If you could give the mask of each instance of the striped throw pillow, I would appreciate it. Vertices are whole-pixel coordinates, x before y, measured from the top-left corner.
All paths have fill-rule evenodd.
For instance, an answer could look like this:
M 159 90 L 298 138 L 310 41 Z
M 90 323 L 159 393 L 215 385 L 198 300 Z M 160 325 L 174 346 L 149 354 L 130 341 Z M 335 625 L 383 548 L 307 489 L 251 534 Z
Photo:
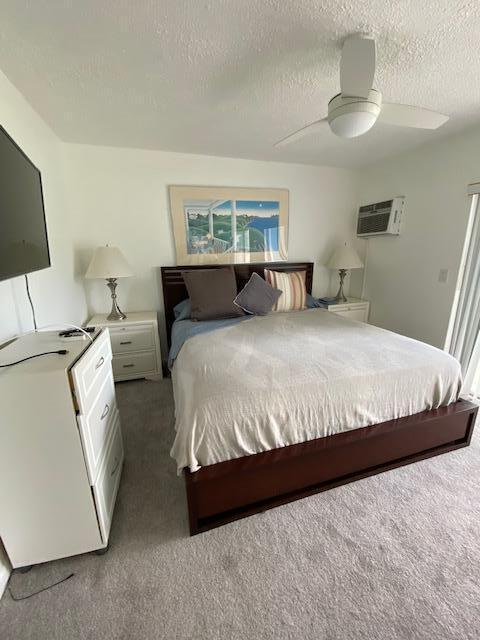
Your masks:
M 274 288 L 279 289 L 283 292 L 273 307 L 272 311 L 280 312 L 305 309 L 306 305 L 306 287 L 305 283 L 306 275 L 306 271 L 286 272 L 280 272 L 267 269 L 264 269 L 265 280 Z

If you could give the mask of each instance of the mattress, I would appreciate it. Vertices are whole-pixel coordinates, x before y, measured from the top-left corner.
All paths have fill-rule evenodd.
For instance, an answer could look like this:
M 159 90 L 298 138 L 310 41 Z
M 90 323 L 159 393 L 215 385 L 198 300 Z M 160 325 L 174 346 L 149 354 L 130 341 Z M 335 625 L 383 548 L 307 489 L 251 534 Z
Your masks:
M 309 309 L 304 311 L 270 314 L 189 338 L 180 349 L 172 370 L 176 420 L 176 436 L 171 452 L 179 471 L 187 466 L 193 473 L 204 466 L 379 423 L 447 405 L 457 400 L 461 385 L 461 367 L 453 357 L 434 347 L 371 325 L 352 321 L 322 309 Z

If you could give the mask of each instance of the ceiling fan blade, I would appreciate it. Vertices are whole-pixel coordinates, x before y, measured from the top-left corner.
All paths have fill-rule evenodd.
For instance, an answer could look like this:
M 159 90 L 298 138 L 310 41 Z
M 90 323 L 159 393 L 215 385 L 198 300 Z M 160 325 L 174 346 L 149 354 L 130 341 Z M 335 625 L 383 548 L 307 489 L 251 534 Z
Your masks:
M 275 143 L 274 147 L 282 147 L 294 142 L 306 136 L 317 132 L 323 129 L 327 123 L 327 118 L 323 118 L 323 119 L 316 121 L 305 126 Z
M 381 111 L 378 120 L 390 124 L 407 127 L 427 129 L 437 129 L 449 120 L 449 116 L 427 109 L 403 104 L 383 103 Z
M 343 46 L 340 65 L 340 83 L 342 96 L 347 97 L 360 97 L 367 98 L 370 91 L 373 85 L 376 59 L 375 40 L 370 37 L 359 35 L 354 35 L 346 39 Z

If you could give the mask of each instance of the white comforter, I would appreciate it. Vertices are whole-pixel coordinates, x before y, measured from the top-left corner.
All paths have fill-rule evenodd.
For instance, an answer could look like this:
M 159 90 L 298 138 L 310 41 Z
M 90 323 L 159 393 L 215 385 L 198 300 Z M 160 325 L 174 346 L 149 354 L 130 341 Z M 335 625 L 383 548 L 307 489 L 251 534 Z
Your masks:
M 324 310 L 314 309 L 297 312 L 275 313 L 188 339 L 179 353 L 172 372 L 176 411 L 176 437 L 171 453 L 180 469 L 188 466 L 193 472 L 203 466 L 378 423 L 446 405 L 457 399 L 461 383 L 460 366 L 454 358 L 431 346 L 367 324 L 351 321 Z

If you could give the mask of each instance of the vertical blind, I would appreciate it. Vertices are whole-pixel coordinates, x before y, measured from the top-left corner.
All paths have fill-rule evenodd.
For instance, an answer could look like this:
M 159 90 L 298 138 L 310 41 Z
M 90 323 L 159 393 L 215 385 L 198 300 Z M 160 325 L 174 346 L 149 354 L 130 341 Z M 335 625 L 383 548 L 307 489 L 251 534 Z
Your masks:
M 480 182 L 469 186 L 469 193 L 472 199 L 470 223 L 468 228 L 459 295 L 453 326 L 450 344 L 450 351 L 460 362 L 464 376 L 464 395 L 480 397 L 480 256 Z

